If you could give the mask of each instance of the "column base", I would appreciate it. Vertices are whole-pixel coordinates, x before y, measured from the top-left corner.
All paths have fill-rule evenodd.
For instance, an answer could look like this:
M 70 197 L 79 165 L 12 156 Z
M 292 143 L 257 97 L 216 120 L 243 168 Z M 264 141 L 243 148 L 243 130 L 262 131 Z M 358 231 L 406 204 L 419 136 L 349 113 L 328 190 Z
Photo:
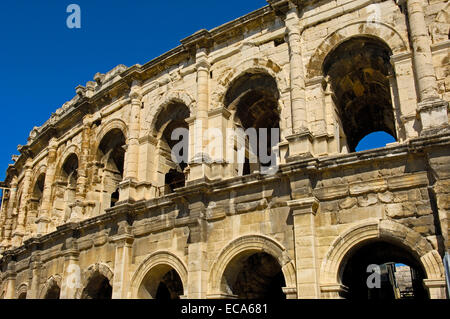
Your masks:
M 307 157 L 312 157 L 312 145 L 313 137 L 311 133 L 308 129 L 306 129 L 299 132 L 285 137 L 289 143 L 289 151 L 287 157 L 287 162 L 290 162 Z
M 35 222 L 37 225 L 37 235 L 40 236 L 41 236 L 47 233 L 48 231 L 48 227 L 51 221 L 49 217 L 43 216 L 44 217 L 39 217 Z
M 448 119 L 448 111 L 449 102 L 439 99 L 434 99 L 436 100 L 425 101 L 418 103 L 417 111 L 419 116 L 421 120 L 422 128 L 420 135 L 423 136 L 439 133 L 444 129 L 450 130 Z

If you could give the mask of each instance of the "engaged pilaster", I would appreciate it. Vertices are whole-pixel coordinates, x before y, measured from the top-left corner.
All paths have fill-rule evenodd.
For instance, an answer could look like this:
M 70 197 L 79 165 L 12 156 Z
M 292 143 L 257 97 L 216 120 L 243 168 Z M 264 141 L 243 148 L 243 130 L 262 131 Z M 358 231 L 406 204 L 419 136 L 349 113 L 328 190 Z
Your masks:
M 432 60 L 430 41 L 426 24 L 422 0 L 402 0 L 398 3 L 402 4 L 406 3 L 408 15 L 410 34 L 413 50 L 413 60 L 417 86 L 418 86 L 419 101 L 417 111 L 420 116 L 422 124 L 422 134 L 435 131 L 443 126 L 448 126 L 448 116 L 447 114 L 448 102 L 440 99 L 437 89 L 437 83 Z
M 11 241 L 13 221 L 14 208 L 17 201 L 17 188 L 18 184 L 17 180 L 17 176 L 13 176 L 10 186 L 10 190 L 8 203 L 5 214 L 6 214 L 4 223 L 3 228 L 3 240 L 0 246 L 0 251 L 4 251 L 8 249 L 11 245 Z
M 286 35 L 288 40 L 289 50 L 290 80 L 292 127 L 292 134 L 285 137 L 289 142 L 289 157 L 295 157 L 301 155 L 310 155 L 312 151 L 312 135 L 308 127 L 305 92 L 305 82 L 302 57 L 301 40 L 301 29 L 299 17 L 299 8 L 293 3 L 289 1 L 288 4 L 289 5 L 285 20 L 286 28 Z
M 319 202 L 315 197 L 310 197 L 288 201 L 288 206 L 292 209 L 292 213 L 294 220 L 294 232 L 295 248 L 297 279 L 297 290 L 299 298 L 315 299 L 320 298 L 319 277 L 319 269 L 316 254 L 316 244 L 315 225 L 314 218 L 318 208 Z
M 125 165 L 124 180 L 119 184 L 120 190 L 120 194 L 119 201 L 134 200 L 136 196 L 136 186 L 138 175 L 139 149 L 140 114 L 142 96 L 140 92 L 140 81 L 134 80 L 130 92 L 131 104 L 129 121 L 129 129 L 127 143 L 127 149 L 125 157 Z
M 66 251 L 64 255 L 64 269 L 62 279 L 60 294 L 60 299 L 75 299 L 76 294 L 77 290 L 82 288 L 81 281 L 81 270 L 78 264 L 79 258 L 79 252 L 77 248 L 73 246 Z
M 204 177 L 210 177 L 210 157 L 207 153 L 208 135 L 207 137 L 209 102 L 209 91 L 210 63 L 208 57 L 208 50 L 211 42 L 208 30 L 201 30 L 193 35 L 181 41 L 184 46 L 189 50 L 195 52 L 196 67 L 197 73 L 197 99 L 196 114 L 187 120 L 189 127 L 190 134 L 189 161 L 189 166 L 186 170 L 188 175 L 188 181 L 194 180 Z
M 38 224 L 37 231 L 38 235 L 42 235 L 47 233 L 49 231 L 48 226 L 51 221 L 51 212 L 50 212 L 52 204 L 51 197 L 52 189 L 52 185 L 55 177 L 56 165 L 57 141 L 55 138 L 52 138 L 49 143 L 48 153 L 47 160 L 47 167 L 42 198 L 42 202 L 38 217 L 35 222 Z
M 112 297 L 114 299 L 124 299 L 128 298 L 128 292 L 130 288 L 130 278 L 129 273 L 132 262 L 132 250 L 134 238 L 131 233 L 131 229 L 125 220 L 124 222 L 119 223 L 119 229 L 123 229 L 123 232 L 115 236 L 112 240 L 116 246 L 114 272 L 114 279 Z
M 28 158 L 25 164 L 24 168 L 25 172 L 23 182 L 23 187 L 22 196 L 18 210 L 17 226 L 14 232 L 13 231 L 13 236 L 12 245 L 16 247 L 20 246 L 22 243 L 22 238 L 24 237 L 25 233 L 26 212 L 29 196 L 31 186 L 32 164 L 32 159 Z

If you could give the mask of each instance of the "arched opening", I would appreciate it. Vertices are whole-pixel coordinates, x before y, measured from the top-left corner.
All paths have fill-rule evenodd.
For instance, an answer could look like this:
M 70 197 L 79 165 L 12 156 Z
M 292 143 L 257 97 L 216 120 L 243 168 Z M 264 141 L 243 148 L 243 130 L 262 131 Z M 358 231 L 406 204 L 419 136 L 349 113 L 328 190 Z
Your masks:
M 107 277 L 96 271 L 91 277 L 87 285 L 84 289 L 81 296 L 82 299 L 112 299 L 112 287 Z
M 334 116 L 339 129 L 339 148 L 341 152 L 354 152 L 359 141 L 367 134 L 378 131 L 385 131 L 396 139 L 395 118 L 391 99 L 390 76 L 393 72 L 390 62 L 391 51 L 389 47 L 380 40 L 368 37 L 356 37 L 343 42 L 326 57 L 323 67 L 324 75 L 328 77 L 331 88 L 333 101 L 335 105 Z
M 138 294 L 138 298 L 143 299 L 153 299 L 166 300 L 179 299 L 184 293 L 182 280 L 176 270 L 169 266 L 164 264 L 160 264 L 151 269 L 144 278 L 139 288 Z
M 358 246 L 348 252 L 340 267 L 341 283 L 348 288 L 347 292 L 343 293 L 343 297 L 351 299 L 399 299 L 410 298 L 423 299 L 428 297 L 423 285 L 424 271 L 419 260 L 404 248 L 398 245 L 383 241 L 372 241 Z
M 56 282 L 53 282 L 51 286 L 48 289 L 45 294 L 44 299 L 60 299 L 60 288 Z
M 187 167 L 188 157 L 189 138 L 188 133 L 189 128 L 186 119 L 191 115 L 188 107 L 182 103 L 176 102 L 172 102 L 163 109 L 158 116 L 155 123 L 155 133 L 158 140 L 158 147 L 157 152 L 158 156 L 157 169 L 157 175 L 158 182 L 162 189 L 161 193 L 166 194 L 171 193 L 177 188 L 185 186 L 185 168 Z M 183 147 L 174 148 L 179 142 Z M 171 138 L 174 133 L 174 139 Z
M 42 204 L 45 179 L 45 173 L 41 173 L 36 180 L 33 187 L 32 194 L 30 201 L 30 205 L 27 214 L 27 220 L 26 224 L 30 225 L 32 233 L 35 233 L 36 227 L 35 221 L 38 216 Z
M 253 253 L 248 252 L 235 257 L 227 266 L 223 275 L 222 284 L 227 292 L 238 297 L 240 299 L 259 299 L 261 298 L 274 300 L 287 298 L 281 289 L 286 286 L 285 279 L 280 265 L 276 259 L 269 254 L 262 252 Z
M 27 293 L 25 292 L 21 292 L 18 297 L 18 299 L 26 299 Z
M 64 219 L 65 221 L 69 219 L 71 215 L 71 204 L 75 203 L 76 188 L 78 176 L 78 158 L 76 154 L 72 153 L 65 160 L 61 168 L 60 175 L 58 180 L 57 185 L 59 191 L 56 192 L 57 196 L 55 199 L 54 209 L 60 209 L 64 211 Z M 63 198 L 57 197 L 62 194 Z
M 40 208 L 42 201 L 42 197 L 44 188 L 45 178 L 45 173 L 41 173 L 34 184 L 32 196 L 31 200 L 34 205 L 33 204 L 33 209 L 36 210 Z
M 125 147 L 125 137 L 122 131 L 116 128 L 108 132 L 102 139 L 99 145 L 98 152 L 98 156 L 100 163 L 101 190 L 99 190 L 101 193 L 102 210 L 114 206 L 119 198 L 118 194 L 119 184 L 123 179 L 124 169 Z
M 239 136 L 235 147 L 237 164 L 236 169 L 237 175 L 246 175 L 258 171 L 263 172 L 277 164 L 276 148 L 280 140 L 280 136 L 279 127 L 280 117 L 278 105 L 279 93 L 275 79 L 266 73 L 258 72 L 253 73 L 247 72 L 235 80 L 228 90 L 225 96 L 224 104 L 233 113 L 234 128 L 244 130 L 246 134 L 242 137 Z M 243 151 L 243 156 L 238 153 Z
M 381 131 L 376 131 L 378 132 L 374 132 L 370 133 L 364 137 L 360 140 L 355 148 L 355 152 L 361 151 L 378 148 L 386 146 L 386 144 L 395 142 L 395 138 L 391 135 L 385 132 Z

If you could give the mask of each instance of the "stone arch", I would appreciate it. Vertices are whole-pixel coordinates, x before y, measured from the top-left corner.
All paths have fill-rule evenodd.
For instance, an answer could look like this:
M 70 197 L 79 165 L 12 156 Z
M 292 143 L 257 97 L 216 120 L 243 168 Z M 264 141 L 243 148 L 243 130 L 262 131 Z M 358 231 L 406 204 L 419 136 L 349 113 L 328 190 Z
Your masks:
M 99 131 L 96 136 L 96 143 L 94 148 L 95 152 L 99 147 L 102 140 L 108 133 L 114 129 L 119 129 L 126 138 L 128 136 L 128 132 L 127 125 L 123 120 L 119 119 L 111 119 L 111 120 L 104 124 Z
M 58 164 L 56 166 L 56 170 L 57 174 L 61 171 L 62 167 L 68 158 L 73 154 L 75 154 L 79 160 L 80 158 L 80 150 L 78 146 L 73 144 L 72 144 L 65 149 L 59 158 Z
M 247 72 L 263 72 L 268 74 L 276 80 L 280 96 L 289 91 L 289 85 L 286 76 L 284 75 L 281 67 L 270 59 L 258 58 L 251 58 L 240 63 L 234 68 L 226 70 L 219 79 L 216 88 L 212 94 L 211 100 L 213 106 L 218 107 L 224 105 L 224 101 L 227 90 L 236 79 Z M 283 106 L 280 98 L 280 108 Z
M 81 288 L 78 288 L 75 294 L 75 298 L 77 299 L 81 299 L 83 292 L 89 283 L 91 279 L 93 279 L 95 275 L 99 274 L 103 276 L 108 280 L 112 288 L 113 284 L 113 278 L 114 274 L 112 270 L 111 270 L 109 266 L 103 263 L 96 263 L 91 265 L 83 272 L 82 277 Z
M 395 54 L 408 51 L 407 41 L 405 41 L 398 31 L 396 31 L 393 27 L 381 22 L 374 22 L 361 21 L 351 23 L 338 29 L 333 32 L 325 39 L 321 43 L 310 58 L 306 68 L 306 78 L 311 79 L 318 76 L 321 76 L 323 72 L 322 68 L 326 57 L 340 44 L 354 37 L 370 37 L 375 38 L 388 46 L 394 55 Z
M 158 251 L 153 253 L 146 257 L 144 261 L 140 263 L 131 280 L 131 291 L 130 289 L 131 298 L 135 299 L 138 298 L 139 289 L 145 278 L 150 271 L 155 267 L 161 265 L 165 265 L 170 267 L 175 270 L 180 277 L 183 285 L 184 294 L 187 295 L 187 281 L 188 273 L 187 268 L 183 261 L 177 256 L 173 253 L 166 251 Z
M 60 288 L 61 286 L 62 279 L 60 275 L 56 274 L 58 275 L 53 275 L 48 278 L 40 292 L 39 297 L 41 299 L 45 299 L 46 296 L 50 289 L 52 289 L 55 285 Z
M 226 293 L 223 281 L 223 276 L 226 269 L 230 262 L 236 257 L 247 252 L 263 252 L 269 254 L 277 260 L 280 266 L 285 279 L 286 287 L 292 289 L 296 289 L 296 274 L 294 262 L 290 257 L 287 251 L 280 243 L 269 237 L 262 235 L 246 235 L 233 240 L 227 244 L 218 255 L 211 267 L 208 283 L 208 295 L 218 295 Z
M 421 263 L 428 279 L 441 279 L 444 275 L 444 268 L 439 253 L 434 249 L 429 241 L 414 230 L 399 223 L 389 220 L 373 220 L 353 226 L 341 235 L 332 243 L 328 252 L 322 262 L 320 273 L 320 282 L 321 286 L 326 286 L 340 284 L 340 271 L 342 271 L 341 265 L 349 251 L 359 245 L 374 239 L 383 239 L 397 244 L 402 247 L 407 248 Z
M 35 187 L 34 186 L 37 180 L 41 174 L 45 174 L 47 169 L 47 165 L 46 164 L 42 164 L 38 166 L 33 170 L 31 181 L 31 187 Z
M 19 299 L 26 299 L 26 297 L 28 289 L 28 284 L 26 283 L 21 283 L 16 290 L 16 298 Z M 22 297 L 25 296 L 25 298 Z
M 155 126 L 158 116 L 162 111 L 166 107 L 172 103 L 177 103 L 184 104 L 189 110 L 192 117 L 195 113 L 195 104 L 196 100 L 185 90 L 177 90 L 173 91 L 171 90 L 162 96 L 156 104 L 158 106 L 154 108 L 150 108 L 150 112 L 147 116 L 147 122 L 150 122 L 149 130 L 146 135 L 154 135 L 155 131 Z

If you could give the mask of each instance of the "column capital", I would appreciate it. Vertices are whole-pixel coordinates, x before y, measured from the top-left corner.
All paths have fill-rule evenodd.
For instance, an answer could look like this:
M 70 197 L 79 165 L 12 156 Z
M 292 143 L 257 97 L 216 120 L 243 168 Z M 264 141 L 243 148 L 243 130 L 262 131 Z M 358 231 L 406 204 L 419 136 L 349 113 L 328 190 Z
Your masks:
M 137 101 L 138 102 L 140 102 L 143 96 L 142 97 L 141 90 L 140 81 L 134 80 L 130 89 L 129 96 L 132 100 L 132 103 Z
M 70 248 L 63 252 L 63 255 L 67 261 L 69 259 L 75 260 L 78 260 L 79 254 L 79 250 L 76 248 Z
M 285 295 L 286 295 L 286 299 L 297 299 L 297 288 L 295 287 L 282 287 L 282 290 Z
M 134 241 L 134 237 L 132 234 L 124 233 L 125 234 L 120 234 L 112 237 L 111 240 L 112 242 L 116 244 L 117 247 L 121 247 L 126 246 L 130 247 L 133 243 Z
M 100 114 L 92 115 L 94 114 L 88 114 L 83 117 L 83 126 L 86 127 L 91 127 L 93 123 L 101 118 Z
M 441 288 L 446 286 L 446 282 L 445 278 L 439 278 L 435 279 L 423 279 L 423 284 L 424 282 L 425 287 L 430 288 Z
M 291 200 L 287 202 L 288 206 L 292 208 L 294 212 L 293 213 L 294 217 L 295 215 L 306 214 L 316 214 L 319 204 L 319 200 L 315 197 L 309 197 L 307 198 L 306 198 Z

